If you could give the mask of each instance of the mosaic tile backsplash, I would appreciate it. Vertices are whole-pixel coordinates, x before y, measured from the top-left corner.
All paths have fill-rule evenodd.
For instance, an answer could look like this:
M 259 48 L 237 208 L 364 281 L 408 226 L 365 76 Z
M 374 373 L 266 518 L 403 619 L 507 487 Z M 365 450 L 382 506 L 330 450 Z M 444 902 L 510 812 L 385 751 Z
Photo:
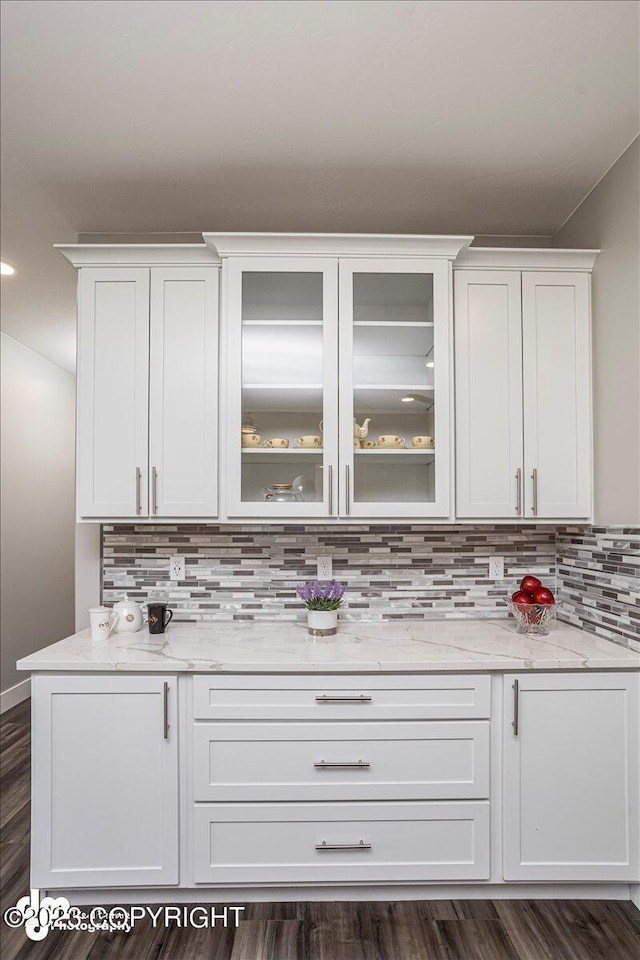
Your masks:
M 471 618 L 508 617 L 508 610 L 501 600 L 513 592 L 524 573 L 534 573 L 555 587 L 555 528 L 547 526 L 489 525 L 428 526 L 407 524 L 366 526 L 217 525 L 120 525 L 103 526 L 103 601 L 110 604 L 127 592 L 136 600 L 161 599 L 171 604 L 177 620 L 305 620 L 306 614 L 295 594 L 296 584 L 315 577 L 318 554 L 332 555 L 334 577 L 349 587 L 340 618 L 352 620 Z M 186 557 L 186 580 L 172 584 L 168 578 L 168 558 L 174 554 Z M 488 559 L 492 554 L 505 557 L 505 579 L 497 582 L 488 579 Z
M 640 527 L 587 527 L 577 526 L 558 528 L 556 544 L 557 582 L 561 619 L 597 635 L 640 651 Z

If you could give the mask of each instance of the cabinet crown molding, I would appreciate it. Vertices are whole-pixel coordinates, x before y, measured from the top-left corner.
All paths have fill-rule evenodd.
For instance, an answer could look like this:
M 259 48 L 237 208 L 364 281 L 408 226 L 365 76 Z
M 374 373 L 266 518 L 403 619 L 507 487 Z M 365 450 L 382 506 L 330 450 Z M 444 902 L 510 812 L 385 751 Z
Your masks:
M 461 250 L 453 265 L 454 269 L 475 269 L 498 270 L 513 269 L 535 271 L 592 271 L 600 249 L 523 248 L 500 247 L 490 248 L 473 247 Z
M 77 269 L 84 267 L 125 266 L 135 267 L 156 266 L 220 266 L 220 261 L 210 247 L 204 244 L 55 244 L 54 247 Z
M 343 234 L 319 233 L 237 233 L 203 233 L 204 242 L 221 258 L 238 255 L 247 256 L 300 256 L 365 257 L 432 257 L 453 260 L 472 242 L 474 236 Z

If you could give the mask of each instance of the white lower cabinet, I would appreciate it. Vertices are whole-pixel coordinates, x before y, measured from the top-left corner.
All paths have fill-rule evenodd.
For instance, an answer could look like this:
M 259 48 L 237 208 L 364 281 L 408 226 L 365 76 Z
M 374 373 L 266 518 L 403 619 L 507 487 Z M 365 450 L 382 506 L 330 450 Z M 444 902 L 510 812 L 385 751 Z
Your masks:
M 638 674 L 604 673 L 595 674 L 507 675 L 504 679 L 504 876 L 506 880 L 534 881 L 637 881 L 639 873 L 640 818 L 638 772 L 639 762 L 638 730 L 639 726 Z
M 160 674 L 104 676 L 50 674 L 33 677 L 32 886 L 40 889 L 177 884 L 178 880 L 178 795 L 177 678 Z
M 159 674 L 36 674 L 33 679 L 33 767 L 32 886 L 40 889 L 91 888 L 154 888 L 175 884 L 196 891 L 222 884 L 255 887 L 257 896 L 269 897 L 269 885 L 394 884 L 493 881 L 493 896 L 512 881 L 573 883 L 598 882 L 637 883 L 640 878 L 639 673 L 566 671 L 546 674 L 531 670 L 517 674 L 259 675 L 207 674 L 178 677 Z M 492 705 L 502 695 L 500 718 L 491 719 Z M 178 730 L 178 695 L 183 726 Z
M 390 882 L 475 879 L 487 879 L 489 875 L 489 803 L 407 803 L 241 804 L 197 805 L 194 819 L 194 837 L 195 847 L 194 880 L 201 883 L 265 883 Z

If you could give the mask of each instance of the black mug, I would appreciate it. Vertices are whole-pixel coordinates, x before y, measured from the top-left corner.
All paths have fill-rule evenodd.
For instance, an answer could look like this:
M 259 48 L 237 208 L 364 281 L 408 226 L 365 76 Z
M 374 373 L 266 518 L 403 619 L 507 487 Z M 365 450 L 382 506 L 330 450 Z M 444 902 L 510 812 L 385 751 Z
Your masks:
M 164 633 L 166 627 L 173 617 L 173 612 L 168 608 L 166 603 L 157 602 L 159 603 L 150 603 L 147 605 L 148 613 L 148 626 L 150 634 L 160 634 Z

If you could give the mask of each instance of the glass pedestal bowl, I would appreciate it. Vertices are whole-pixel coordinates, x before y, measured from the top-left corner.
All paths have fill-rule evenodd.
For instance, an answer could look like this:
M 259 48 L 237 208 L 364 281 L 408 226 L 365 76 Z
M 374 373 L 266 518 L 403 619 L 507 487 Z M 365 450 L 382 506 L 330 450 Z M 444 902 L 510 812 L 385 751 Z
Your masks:
M 539 604 L 516 604 L 508 598 L 505 602 L 515 617 L 517 624 L 516 629 L 517 633 L 522 634 L 545 636 L 550 633 L 550 626 L 558 608 L 558 604 L 543 605 Z

